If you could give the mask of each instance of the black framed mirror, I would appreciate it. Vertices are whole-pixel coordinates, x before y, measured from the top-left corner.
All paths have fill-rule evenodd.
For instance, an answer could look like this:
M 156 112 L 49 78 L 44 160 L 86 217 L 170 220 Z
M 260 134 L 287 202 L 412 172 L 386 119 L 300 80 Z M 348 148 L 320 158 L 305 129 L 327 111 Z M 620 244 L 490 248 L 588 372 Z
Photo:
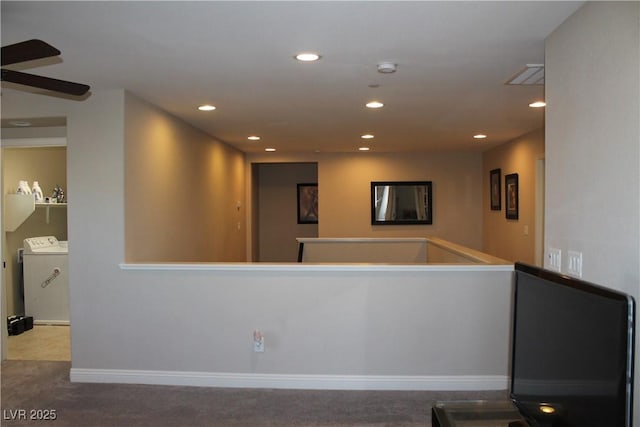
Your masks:
M 432 181 L 426 181 L 383 181 L 381 182 L 371 182 L 371 225 L 432 224 Z

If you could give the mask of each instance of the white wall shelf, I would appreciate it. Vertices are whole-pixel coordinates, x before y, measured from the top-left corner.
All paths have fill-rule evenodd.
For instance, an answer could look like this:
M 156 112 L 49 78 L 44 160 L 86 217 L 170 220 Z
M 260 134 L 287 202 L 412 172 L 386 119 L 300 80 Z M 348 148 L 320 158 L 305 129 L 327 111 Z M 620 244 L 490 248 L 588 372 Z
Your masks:
M 13 232 L 35 211 L 35 201 L 33 195 L 11 194 L 5 194 L 5 216 L 4 225 L 5 231 Z
M 10 232 L 14 231 L 32 215 L 36 208 L 46 208 L 46 223 L 48 224 L 50 220 L 50 208 L 66 208 L 68 203 L 35 203 L 34 197 L 33 195 L 11 194 L 6 194 L 4 207 L 5 211 L 4 230 Z
M 46 224 L 49 224 L 50 220 L 50 208 L 65 208 L 67 207 L 67 203 L 36 203 L 35 206 L 37 208 L 45 208 L 46 210 L 46 214 L 45 220 Z

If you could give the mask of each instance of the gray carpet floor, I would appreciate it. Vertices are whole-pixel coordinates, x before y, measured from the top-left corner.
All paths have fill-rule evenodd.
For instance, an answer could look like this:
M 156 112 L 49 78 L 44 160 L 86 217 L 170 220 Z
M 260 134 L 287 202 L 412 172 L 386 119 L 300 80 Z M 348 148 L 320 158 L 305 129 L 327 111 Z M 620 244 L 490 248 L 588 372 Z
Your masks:
M 72 383 L 69 379 L 70 362 L 38 361 L 12 361 L 2 361 L 1 390 L 2 426 L 88 426 L 125 426 L 129 427 L 146 426 L 344 426 L 431 426 L 430 409 L 433 402 L 438 400 L 479 399 L 503 399 L 507 397 L 507 391 L 470 392 L 374 391 L 324 391 L 214 388 L 199 387 Z M 28 420 L 29 416 L 51 415 L 52 409 L 57 419 L 51 421 Z M 21 417 L 19 410 L 25 410 L 27 419 L 14 419 Z

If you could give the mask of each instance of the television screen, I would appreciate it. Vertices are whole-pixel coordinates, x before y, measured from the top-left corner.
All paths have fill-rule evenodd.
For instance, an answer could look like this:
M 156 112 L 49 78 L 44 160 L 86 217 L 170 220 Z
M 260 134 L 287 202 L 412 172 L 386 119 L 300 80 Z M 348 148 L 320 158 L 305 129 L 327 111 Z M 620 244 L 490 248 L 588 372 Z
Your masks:
M 515 283 L 511 391 L 511 398 L 532 426 L 631 427 L 632 418 L 634 300 L 630 296 L 577 279 L 521 263 L 516 263 Z

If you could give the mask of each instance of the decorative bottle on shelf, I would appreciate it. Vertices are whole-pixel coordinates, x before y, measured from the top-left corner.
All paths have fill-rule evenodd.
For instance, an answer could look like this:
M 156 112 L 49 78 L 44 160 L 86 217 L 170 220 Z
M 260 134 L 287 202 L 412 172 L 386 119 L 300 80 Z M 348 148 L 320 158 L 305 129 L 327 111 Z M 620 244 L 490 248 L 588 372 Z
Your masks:
M 62 203 L 66 202 L 64 192 L 61 187 L 57 185 L 54 189 L 54 191 L 51 198 L 56 199 L 57 204 L 58 203 Z
M 44 200 L 43 193 L 39 185 L 38 181 L 34 181 L 32 191 L 33 195 L 34 194 L 36 204 L 37 203 L 42 203 Z
M 19 180 L 19 185 L 16 192 L 18 194 L 27 195 L 32 194 L 27 181 L 25 180 Z

